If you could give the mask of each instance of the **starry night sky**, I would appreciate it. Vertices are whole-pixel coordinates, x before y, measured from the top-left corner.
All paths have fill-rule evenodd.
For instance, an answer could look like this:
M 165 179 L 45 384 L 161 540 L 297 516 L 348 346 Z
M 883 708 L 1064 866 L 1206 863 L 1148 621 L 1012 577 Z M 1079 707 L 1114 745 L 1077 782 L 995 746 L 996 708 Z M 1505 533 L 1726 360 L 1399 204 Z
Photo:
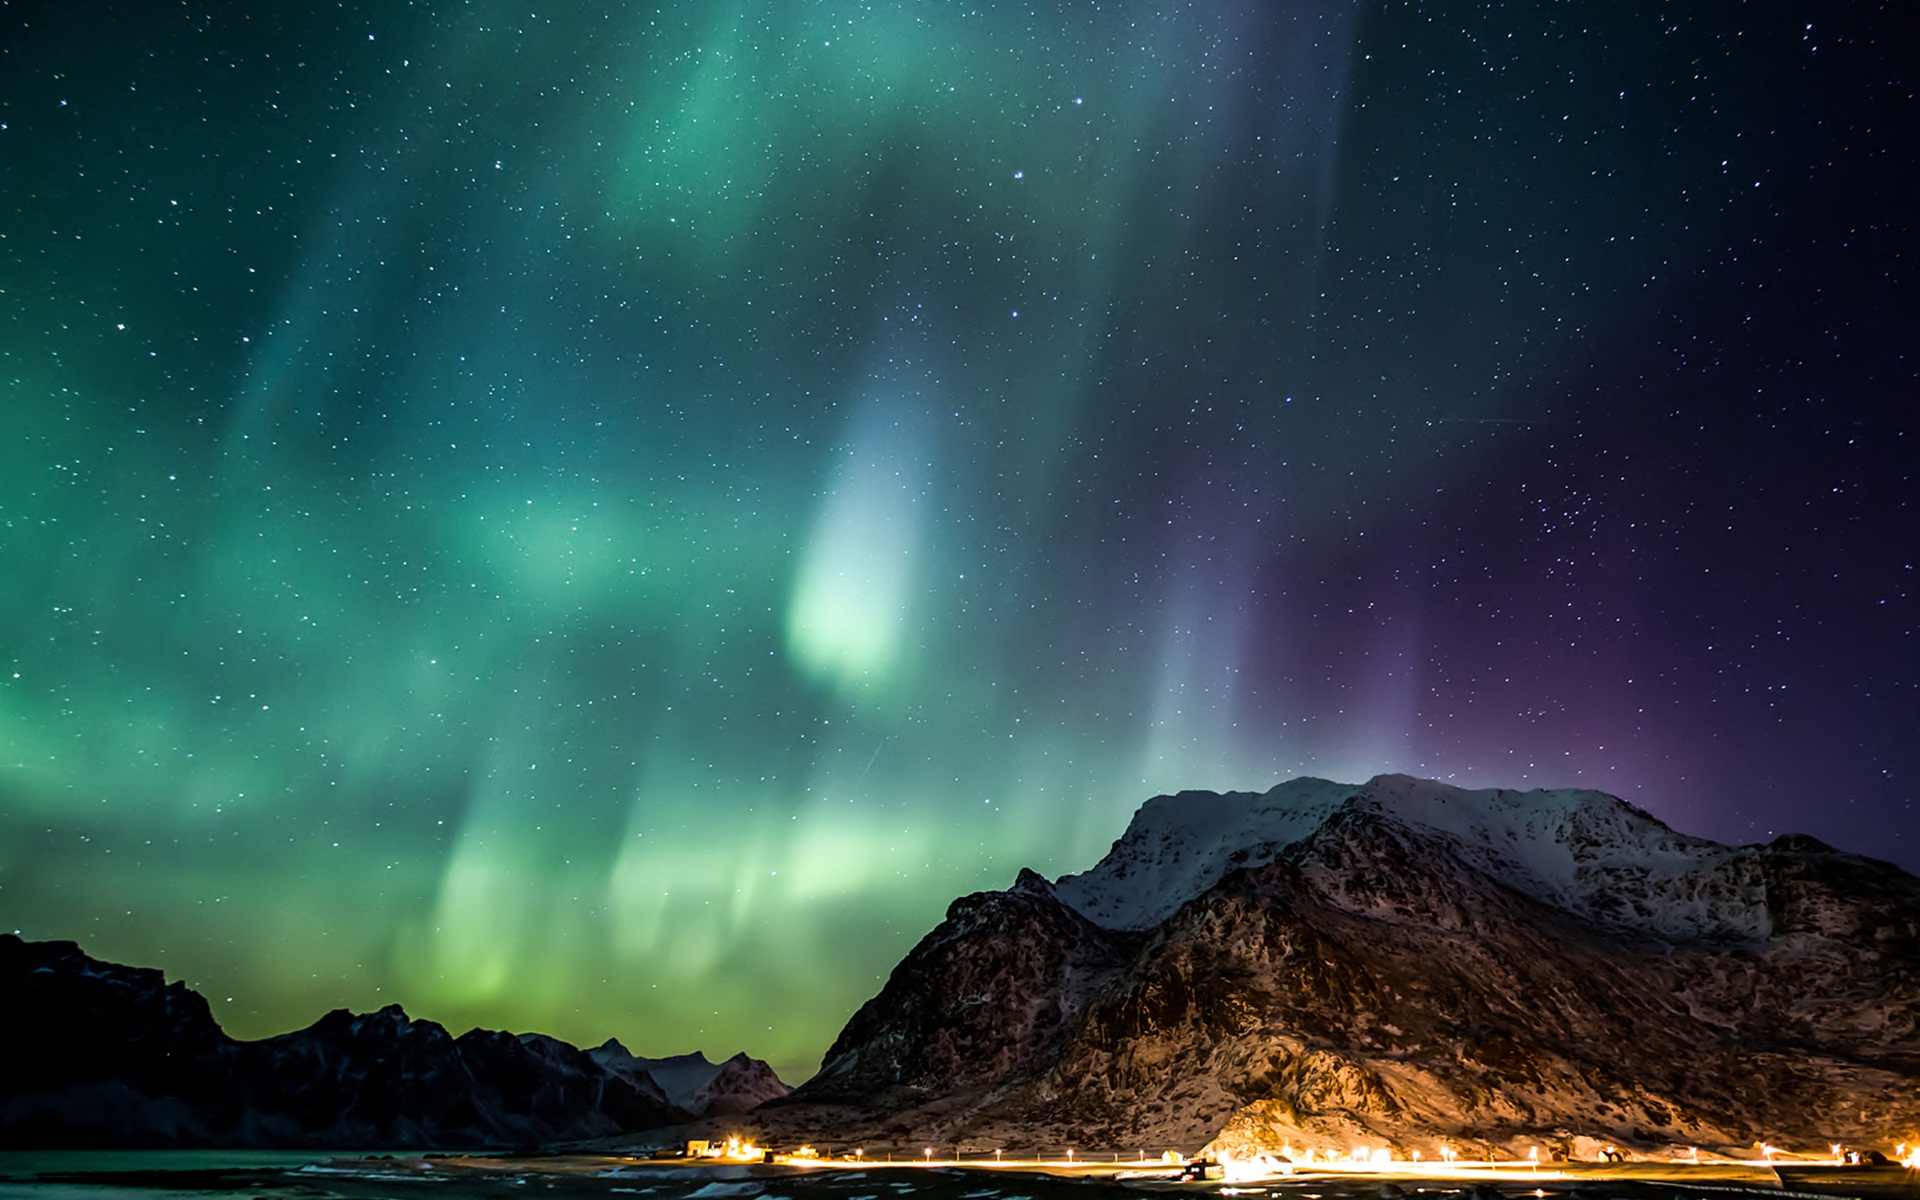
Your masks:
M 1684 831 L 1744 843 L 1795 830 L 1920 869 L 1920 627 L 1915 248 L 1920 23 L 1911 4 L 1146 2 L 274 3 L 0 0 L 0 924 L 192 981 L 237 1036 L 282 1032 L 343 1004 L 666 1052 L 746 1050 L 804 1078 L 844 1020 L 959 893 L 1088 867 L 1151 793 L 1402 771 L 1478 786 L 1594 786 L 1628 798 Z

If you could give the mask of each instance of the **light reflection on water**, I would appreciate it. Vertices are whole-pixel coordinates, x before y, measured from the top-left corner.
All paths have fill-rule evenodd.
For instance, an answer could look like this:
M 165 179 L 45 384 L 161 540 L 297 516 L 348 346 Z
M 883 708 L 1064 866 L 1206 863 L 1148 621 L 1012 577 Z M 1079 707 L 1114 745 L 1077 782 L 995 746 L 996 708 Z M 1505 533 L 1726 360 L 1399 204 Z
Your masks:
M 1897 1172 L 1880 1182 L 1841 1178 L 1783 1188 L 1779 1182 L 1681 1180 L 1670 1175 L 1637 1179 L 1609 1173 L 1542 1183 L 1532 1179 L 1470 1184 L 1402 1179 L 1392 1184 L 1361 1177 L 1316 1174 L 1250 1184 L 1188 1184 L 1087 1169 L 1073 1177 L 1022 1171 L 909 1166 L 838 1167 L 812 1170 L 762 1166 L 660 1164 L 614 1157 L 522 1158 L 503 1156 L 353 1155 L 330 1151 L 0 1151 L 0 1200 L 426 1200 L 611 1200 L 642 1196 L 650 1200 L 1099 1200 L 1103 1197 L 1172 1200 L 1172 1193 L 1195 1194 L 1195 1200 L 1691 1200 L 1817 1200 L 1837 1196 L 1890 1200 L 1915 1196 L 1909 1173 Z

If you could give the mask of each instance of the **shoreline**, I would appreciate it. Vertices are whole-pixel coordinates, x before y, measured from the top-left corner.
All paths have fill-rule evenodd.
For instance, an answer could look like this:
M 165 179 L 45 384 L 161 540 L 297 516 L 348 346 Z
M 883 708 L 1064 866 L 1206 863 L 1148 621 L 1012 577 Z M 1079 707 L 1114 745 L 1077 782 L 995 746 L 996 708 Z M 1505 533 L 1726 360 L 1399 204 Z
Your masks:
M 335 1196 L 354 1196 L 362 1188 L 385 1189 L 396 1183 L 492 1188 L 533 1184 L 580 1196 L 632 1191 L 634 1185 L 683 1186 L 687 1195 L 754 1197 L 777 1185 L 824 1185 L 884 1173 L 898 1187 L 917 1175 L 936 1191 L 959 1176 L 1051 1179 L 1065 1185 L 1102 1184 L 1148 1191 L 1194 1191 L 1221 1196 L 1330 1192 L 1391 1198 L 1427 1193 L 1491 1200 L 1496 1197 L 1655 1196 L 1659 1188 L 1801 1197 L 1895 1200 L 1920 1195 L 1920 1171 L 1899 1166 L 1853 1166 L 1828 1162 L 1430 1163 L 1410 1162 L 1294 1165 L 1291 1170 L 1259 1172 L 1242 1163 L 1226 1178 L 1182 1182 L 1176 1178 L 1182 1166 L 1166 1162 L 1065 1159 L 817 1159 L 753 1161 L 598 1153 L 514 1154 L 409 1151 L 307 1152 L 123 1150 L 13 1151 L 0 1151 L 0 1181 L 17 1184 L 79 1185 L 209 1192 L 309 1191 L 317 1183 Z

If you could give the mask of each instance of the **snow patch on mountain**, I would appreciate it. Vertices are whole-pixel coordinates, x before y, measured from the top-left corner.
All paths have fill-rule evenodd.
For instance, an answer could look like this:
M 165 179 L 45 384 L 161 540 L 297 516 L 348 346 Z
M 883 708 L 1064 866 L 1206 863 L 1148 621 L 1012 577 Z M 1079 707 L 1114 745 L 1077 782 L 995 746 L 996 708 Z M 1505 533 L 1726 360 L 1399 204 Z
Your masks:
M 1053 888 L 1059 899 L 1104 928 L 1123 930 L 1151 929 L 1236 869 L 1264 866 L 1288 854 L 1311 854 L 1307 840 L 1338 812 L 1366 811 L 1442 839 L 1461 862 L 1522 893 L 1589 919 L 1675 938 L 1760 939 L 1773 931 L 1758 848 L 1726 846 L 1675 832 L 1655 817 L 1610 795 L 1592 790 L 1470 790 L 1401 775 L 1381 775 L 1361 786 L 1311 778 L 1288 781 L 1263 794 L 1187 792 L 1149 799 L 1100 863 L 1086 872 L 1062 877 Z
M 1384 775 L 1371 780 L 1354 800 L 1402 822 L 1452 837 L 1462 860 L 1524 894 L 1596 921 L 1677 938 L 1762 939 L 1772 932 L 1758 847 L 1733 847 L 1677 832 L 1639 808 L 1603 792 L 1581 789 L 1471 791 L 1402 775 Z
M 1309 835 L 1357 791 L 1352 785 L 1305 777 L 1278 785 L 1266 793 L 1187 791 L 1150 798 L 1135 814 L 1126 830 L 1100 862 L 1086 872 L 1062 876 L 1054 885 L 1055 896 L 1096 924 L 1114 930 L 1144 930 L 1156 926 L 1189 900 L 1209 889 L 1231 870 L 1270 863 L 1288 846 Z

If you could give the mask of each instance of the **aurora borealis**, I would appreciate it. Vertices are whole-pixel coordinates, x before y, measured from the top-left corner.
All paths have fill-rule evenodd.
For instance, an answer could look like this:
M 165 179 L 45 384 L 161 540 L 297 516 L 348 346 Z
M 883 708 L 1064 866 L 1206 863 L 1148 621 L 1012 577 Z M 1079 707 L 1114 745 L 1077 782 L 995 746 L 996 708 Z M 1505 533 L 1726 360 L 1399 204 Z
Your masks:
M 748 1051 L 804 1078 L 844 1020 L 959 893 L 1088 867 L 1151 793 L 1402 771 L 1478 786 L 1598 786 L 1691 833 L 1748 842 L 1796 830 L 1915 869 L 1920 690 L 1913 199 L 1920 169 L 1911 8 L 1897 4 L 931 3 L 10 3 L 0 17 L 0 925 L 189 980 L 237 1036 L 265 1036 L 347 1005 L 671 1053 Z

